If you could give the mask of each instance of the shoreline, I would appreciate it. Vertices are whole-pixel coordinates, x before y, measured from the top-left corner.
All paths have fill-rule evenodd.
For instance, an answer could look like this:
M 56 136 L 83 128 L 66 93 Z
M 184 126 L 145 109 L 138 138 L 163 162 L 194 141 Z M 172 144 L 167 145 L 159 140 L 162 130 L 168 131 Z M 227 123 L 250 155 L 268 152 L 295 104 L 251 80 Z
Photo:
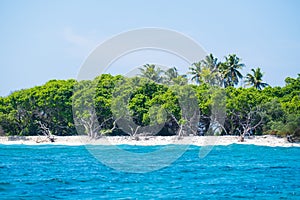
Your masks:
M 221 145 L 242 144 L 255 145 L 259 146 L 280 147 L 300 147 L 300 143 L 291 143 L 287 142 L 286 138 L 280 138 L 270 135 L 264 135 L 262 136 L 256 136 L 253 138 L 245 138 L 245 142 L 239 142 L 239 136 L 187 136 L 180 138 L 176 136 L 139 136 L 137 140 L 133 137 L 127 136 L 104 136 L 96 140 L 92 140 L 85 136 L 55 136 L 55 142 L 51 142 L 44 136 L 0 136 L 0 144 L 5 145 L 60 145 L 71 146 L 94 145 L 125 145 L 146 146 L 167 145 L 171 144 L 184 145 L 207 146 Z

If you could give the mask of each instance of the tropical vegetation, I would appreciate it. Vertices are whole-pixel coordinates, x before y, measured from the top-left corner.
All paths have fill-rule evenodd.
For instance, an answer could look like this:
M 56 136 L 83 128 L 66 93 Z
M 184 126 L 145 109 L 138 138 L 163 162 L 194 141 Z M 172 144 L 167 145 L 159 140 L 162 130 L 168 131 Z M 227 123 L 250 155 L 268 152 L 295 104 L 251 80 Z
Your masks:
M 44 134 L 47 130 L 50 134 L 63 136 L 82 134 L 86 134 L 93 138 L 103 135 L 128 135 L 132 136 L 145 135 L 248 135 L 274 134 L 283 136 L 300 134 L 300 74 L 295 78 L 289 77 L 285 79 L 285 87 L 272 87 L 263 81 L 263 74 L 260 68 L 254 69 L 244 77 L 240 70 L 246 66 L 235 54 L 229 54 L 222 63 L 211 54 L 202 60 L 192 65 L 188 74 L 180 74 L 175 66 L 165 71 L 152 64 L 147 64 L 140 68 L 140 73 L 137 77 L 129 78 L 119 75 L 102 74 L 93 80 L 78 81 L 74 80 L 52 80 L 41 86 L 16 91 L 5 97 L 0 97 L 0 135 L 16 135 L 23 136 Z M 241 79 L 245 80 L 246 85 L 241 84 Z

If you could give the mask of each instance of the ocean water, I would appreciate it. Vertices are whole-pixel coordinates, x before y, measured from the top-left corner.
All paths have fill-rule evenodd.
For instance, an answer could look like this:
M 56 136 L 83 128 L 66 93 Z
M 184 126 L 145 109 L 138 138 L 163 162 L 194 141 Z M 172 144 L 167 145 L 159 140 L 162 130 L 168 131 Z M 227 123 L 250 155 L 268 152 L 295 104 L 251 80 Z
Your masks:
M 250 145 L 215 146 L 211 152 L 204 158 L 198 157 L 200 147 L 192 146 L 177 160 L 168 167 L 147 173 L 129 173 L 117 171 L 106 166 L 92 156 L 84 146 L 54 146 L 48 145 L 36 146 L 14 145 L 0 145 L 0 199 L 222 199 L 226 198 L 233 199 L 300 199 L 300 148 L 265 147 Z M 125 150 L 142 153 L 156 150 L 161 147 L 150 147 L 122 146 Z

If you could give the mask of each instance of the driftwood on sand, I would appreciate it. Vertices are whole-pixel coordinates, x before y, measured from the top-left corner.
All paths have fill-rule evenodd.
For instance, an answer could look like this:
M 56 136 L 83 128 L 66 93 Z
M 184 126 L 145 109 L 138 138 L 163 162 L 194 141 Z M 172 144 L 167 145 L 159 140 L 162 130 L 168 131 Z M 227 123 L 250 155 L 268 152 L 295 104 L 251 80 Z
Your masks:
M 36 140 L 36 143 L 41 143 L 50 141 L 51 142 L 55 142 L 54 134 L 53 136 L 52 134 L 49 128 L 48 128 L 40 121 L 38 121 L 38 123 L 41 129 L 41 131 L 44 135 L 47 138 L 45 139 L 39 138 L 39 136 Z

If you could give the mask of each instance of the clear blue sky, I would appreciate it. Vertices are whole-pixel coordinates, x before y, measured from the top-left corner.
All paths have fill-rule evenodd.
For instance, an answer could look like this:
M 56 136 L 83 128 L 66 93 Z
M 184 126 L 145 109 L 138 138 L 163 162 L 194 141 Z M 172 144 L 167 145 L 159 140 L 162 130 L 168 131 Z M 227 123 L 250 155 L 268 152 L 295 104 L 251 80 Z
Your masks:
M 51 79 L 59 79 L 76 78 L 81 65 L 90 52 L 100 43 L 118 33 L 133 29 L 147 27 L 158 27 L 176 30 L 193 38 L 204 47 L 207 52 L 211 52 L 220 59 L 230 53 L 236 53 L 247 66 L 245 73 L 252 68 L 261 67 L 265 74 L 265 80 L 273 86 L 283 86 L 285 77 L 290 76 L 295 78 L 300 71 L 299 59 L 300 55 L 300 1 L 283 0 L 279 1 L 274 0 L 266 1 L 247 1 L 243 0 L 237 1 L 228 0 L 220 1 L 196 1 L 139 0 L 135 1 L 127 0 L 92 1 L 54 0 L 48 1 L 38 0 L 34 1 L 0 0 L 0 57 L 1 61 L 0 88 L 0 95 L 4 96 L 16 90 L 42 84 Z

